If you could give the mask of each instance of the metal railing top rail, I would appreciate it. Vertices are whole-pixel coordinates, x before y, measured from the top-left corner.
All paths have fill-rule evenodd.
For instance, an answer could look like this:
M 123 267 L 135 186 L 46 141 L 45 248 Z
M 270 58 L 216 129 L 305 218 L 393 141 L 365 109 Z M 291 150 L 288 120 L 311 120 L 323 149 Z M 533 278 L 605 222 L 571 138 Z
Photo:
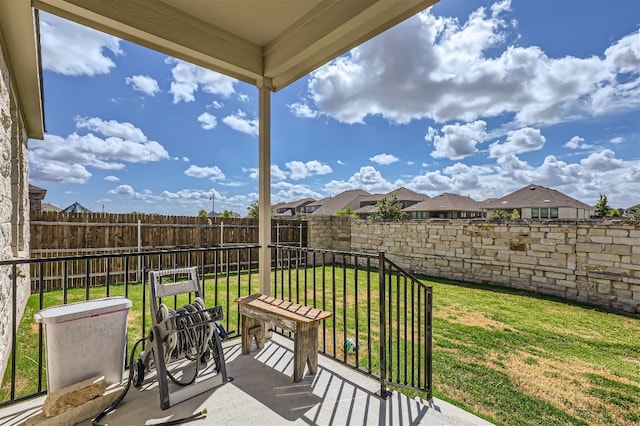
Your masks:
M 380 253 L 373 254 L 309 248 L 280 244 L 270 244 L 275 251 L 272 261 L 272 290 L 277 297 L 294 299 L 335 312 L 323 325 L 320 352 L 381 381 L 382 397 L 387 383 L 431 393 L 431 288 Z M 123 294 L 134 301 L 134 305 L 142 314 L 128 327 L 144 337 L 147 326 L 146 274 L 157 266 L 177 266 L 186 261 L 202 268 L 201 278 L 208 305 L 224 307 L 226 329 L 240 330 L 240 314 L 234 302 L 235 298 L 247 295 L 259 288 L 258 275 L 255 271 L 258 259 L 254 252 L 260 245 L 250 244 L 239 246 L 192 247 L 139 252 L 95 254 L 46 258 L 0 260 L 0 265 L 13 267 L 13 294 L 16 294 L 16 269 L 18 265 L 32 264 L 41 288 L 30 296 L 35 299 L 21 324 L 15 324 L 15 302 L 13 309 L 14 320 L 12 342 L 11 389 L 8 401 L 0 401 L 2 407 L 43 393 L 43 332 L 42 325 L 33 345 L 32 361 L 38 364 L 37 371 L 19 373 L 21 377 L 38 377 L 37 391 L 21 395 L 15 391 L 16 360 L 24 357 L 24 342 L 18 342 L 18 327 L 25 328 L 33 312 L 56 303 L 78 300 L 100 297 Z M 48 295 L 43 292 L 42 283 L 46 278 L 46 262 L 63 264 L 63 280 L 69 279 L 66 263 L 85 262 L 93 259 L 106 260 L 106 284 L 93 287 L 86 278 L 82 287 L 72 289 L 65 285 L 59 293 Z M 139 257 L 144 273 L 137 278 L 131 278 L 138 268 L 133 262 Z M 345 344 L 352 338 L 356 340 L 355 352 L 349 352 Z M 122 263 L 112 261 L 123 257 Z M 87 278 L 91 270 L 83 272 Z M 241 250 L 247 257 L 241 259 Z M 115 268 L 125 268 L 123 273 Z M 16 342 L 21 344 L 16 352 Z
M 352 252 L 336 250 L 324 249 L 318 249 L 307 247 L 292 246 L 290 245 L 281 243 L 279 244 L 272 243 L 268 247 L 278 249 L 278 248 L 287 249 L 294 249 L 298 251 L 301 251 L 317 253 L 333 254 L 343 256 L 353 256 L 357 257 L 362 258 L 378 259 L 379 253 L 371 254 L 373 253 L 357 252 Z
M 260 244 L 242 244 L 234 245 L 230 244 L 223 246 L 193 247 L 185 247 L 177 249 L 161 250 L 152 250 L 140 252 L 110 253 L 103 254 L 103 253 L 96 254 L 76 255 L 54 257 L 30 258 L 19 258 L 7 260 L 0 260 L 0 266 L 10 266 L 16 264 L 23 264 L 42 263 L 54 261 L 68 261 L 92 259 L 111 258 L 120 258 L 136 256 L 141 256 L 164 255 L 185 253 L 186 251 L 193 252 L 225 251 L 231 249 L 237 248 L 250 249 L 255 249 L 260 248 Z

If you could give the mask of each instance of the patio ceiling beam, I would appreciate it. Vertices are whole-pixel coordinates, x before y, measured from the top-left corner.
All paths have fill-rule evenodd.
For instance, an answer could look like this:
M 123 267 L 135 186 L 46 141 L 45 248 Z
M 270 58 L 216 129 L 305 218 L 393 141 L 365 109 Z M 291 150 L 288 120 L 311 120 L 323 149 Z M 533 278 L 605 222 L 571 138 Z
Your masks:
M 277 91 L 344 53 L 403 21 L 437 2 L 439 0 L 402 0 L 402 8 L 398 8 L 398 2 L 386 0 L 325 0 L 290 26 L 275 39 L 264 47 L 264 75 L 273 79 L 274 91 Z
M 263 75 L 263 63 L 262 48 L 244 39 L 224 30 L 209 24 L 162 2 L 143 0 L 112 0 L 108 1 L 84 0 L 32 0 L 33 7 L 146 47 L 252 84 Z

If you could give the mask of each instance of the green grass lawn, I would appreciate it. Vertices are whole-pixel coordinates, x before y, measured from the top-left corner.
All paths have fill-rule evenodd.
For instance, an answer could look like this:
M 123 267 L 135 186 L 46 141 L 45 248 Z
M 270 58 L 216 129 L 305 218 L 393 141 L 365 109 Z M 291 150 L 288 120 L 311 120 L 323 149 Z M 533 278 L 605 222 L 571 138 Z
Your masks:
M 424 282 L 433 286 L 433 378 L 434 396 L 447 400 L 498 424 L 513 425 L 632 425 L 640 423 L 640 320 L 560 300 L 489 287 L 424 278 Z M 17 390 L 27 393 L 37 390 L 38 325 L 33 323 L 33 314 L 38 311 L 38 294 L 31 296 L 19 332 Z M 248 294 L 247 275 L 233 276 L 221 283 L 217 294 L 207 290 L 205 302 L 207 306 L 222 305 L 227 316 L 224 323 L 229 329 L 237 330 L 238 315 L 233 301 L 238 294 Z M 134 303 L 129 315 L 129 342 L 142 336 L 141 324 L 142 308 L 141 285 L 129 285 L 129 297 Z M 336 286 L 339 297 L 335 307 L 340 320 L 343 315 L 343 305 L 351 312 L 352 299 L 342 305 L 340 281 Z M 45 293 L 44 307 L 62 303 L 61 292 Z M 7 372 L 0 393 L 0 401 L 7 399 L 10 379 Z M 84 300 L 84 290 L 71 290 L 67 301 Z M 353 286 L 355 272 L 348 268 L 345 275 L 349 286 Z M 91 298 L 105 296 L 105 288 L 91 289 Z M 110 295 L 124 295 L 123 286 L 111 286 Z M 358 294 L 365 294 L 364 279 L 359 275 Z M 251 286 L 253 293 L 258 289 L 258 276 L 253 274 Z M 377 273 L 371 276 L 373 294 L 377 294 Z M 209 288 L 214 279 L 205 277 L 205 285 Z M 348 317 L 347 327 L 351 327 L 354 318 Z M 372 323 L 372 335 L 377 333 L 377 326 Z M 329 295 L 327 309 L 333 309 Z M 325 286 L 329 292 L 334 285 L 330 283 Z M 338 342 L 343 337 L 340 328 Z

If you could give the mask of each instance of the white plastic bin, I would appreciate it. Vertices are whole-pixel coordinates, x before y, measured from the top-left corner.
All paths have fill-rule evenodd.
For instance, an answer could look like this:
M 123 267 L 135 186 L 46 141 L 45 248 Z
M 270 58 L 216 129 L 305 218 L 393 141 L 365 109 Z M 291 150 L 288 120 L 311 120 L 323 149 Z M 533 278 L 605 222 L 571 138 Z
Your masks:
M 133 303 L 128 299 L 123 297 L 111 297 L 100 299 L 80 302 L 44 309 L 35 315 L 35 322 L 44 324 L 46 343 L 47 377 L 48 391 L 51 392 L 95 376 L 104 375 L 107 385 L 121 382 L 123 373 L 127 328 L 128 312 Z

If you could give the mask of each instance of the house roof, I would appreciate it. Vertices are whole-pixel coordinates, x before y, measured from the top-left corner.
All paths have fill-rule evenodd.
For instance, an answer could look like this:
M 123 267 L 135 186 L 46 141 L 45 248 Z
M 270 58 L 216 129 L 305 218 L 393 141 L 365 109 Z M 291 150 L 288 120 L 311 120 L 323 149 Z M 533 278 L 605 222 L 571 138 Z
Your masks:
M 377 213 L 378 209 L 377 205 L 373 204 L 374 205 L 370 204 L 359 208 L 355 210 L 355 213 L 359 215 L 368 215 Z
M 566 207 L 586 209 L 593 209 L 593 207 L 566 195 L 554 189 L 547 188 L 539 185 L 532 184 L 524 187 L 499 199 L 483 203 L 484 208 L 489 209 L 507 209 L 533 207 Z
M 296 209 L 312 203 L 316 201 L 315 199 L 311 198 L 306 198 L 294 201 L 285 203 L 279 203 L 272 206 L 272 209 L 281 209 L 285 208 L 290 209 Z
M 30 184 L 29 185 L 29 196 L 30 198 L 34 198 L 36 197 L 40 199 L 44 199 L 46 195 L 47 191 L 46 189 Z
M 265 77 L 272 81 L 274 90 L 279 90 L 334 58 L 434 4 L 438 0 L 308 0 L 300 1 L 278 0 L 209 1 L 195 0 L 31 0 L 35 7 L 169 55 L 253 84 Z
M 400 187 L 389 192 L 385 194 L 373 194 L 366 196 L 361 199 L 362 202 L 366 202 L 379 201 L 386 197 L 387 199 L 391 199 L 395 194 L 398 201 L 420 201 L 425 200 L 429 198 L 429 196 L 425 194 L 415 192 L 404 187 Z
M 367 191 L 359 189 L 345 191 L 333 197 L 328 197 L 309 204 L 308 206 L 318 206 L 320 207 L 311 214 L 313 215 L 331 215 L 344 208 L 350 206 L 355 210 L 359 206 L 359 201 L 362 197 L 370 195 Z
M 45 212 L 61 212 L 61 209 L 58 207 L 54 205 L 47 203 L 42 203 L 41 206 L 41 210 Z
M 75 202 L 61 211 L 64 213 L 92 213 L 92 211 L 83 206 L 79 203 Z
M 404 187 L 399 188 L 394 190 L 386 194 L 387 198 L 391 197 L 395 194 L 399 201 L 421 201 L 429 199 L 429 196 L 425 194 L 416 192 L 408 189 Z
M 469 197 L 451 193 L 444 193 L 437 196 L 415 204 L 404 209 L 405 212 L 424 211 L 481 211 L 481 203 Z

